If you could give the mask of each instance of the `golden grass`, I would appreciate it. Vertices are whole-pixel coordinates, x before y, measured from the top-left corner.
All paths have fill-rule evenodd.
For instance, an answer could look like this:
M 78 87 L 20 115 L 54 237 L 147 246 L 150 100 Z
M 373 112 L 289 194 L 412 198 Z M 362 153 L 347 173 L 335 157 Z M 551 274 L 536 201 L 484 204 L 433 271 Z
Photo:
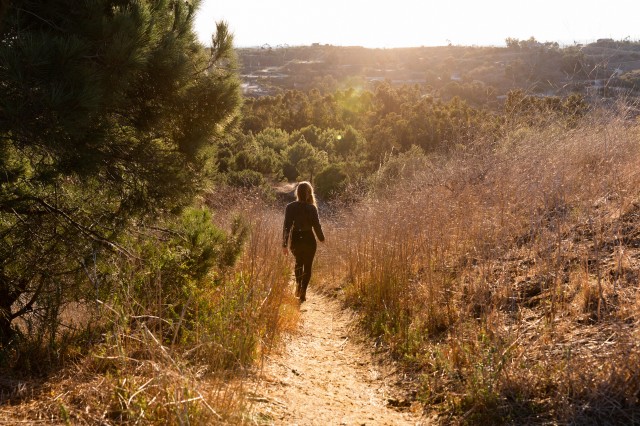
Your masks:
M 596 111 L 573 129 L 557 124 L 541 128 L 520 127 L 510 130 L 498 143 L 474 142 L 447 157 L 422 159 L 423 166 L 384 184 L 366 200 L 345 212 L 334 232 L 341 236 L 329 263 L 341 269 L 347 300 L 362 311 L 364 322 L 373 335 L 384 339 L 392 351 L 420 373 L 424 387 L 420 395 L 424 403 L 439 408 L 443 422 L 490 423 L 639 421 L 640 411 L 637 389 L 638 367 L 628 360 L 638 359 L 638 276 L 640 257 L 640 125 Z
M 125 299 L 116 304 L 102 303 L 100 309 L 102 335 L 100 342 L 76 357 L 75 365 L 67 364 L 61 371 L 42 381 L 32 378 L 1 382 L 3 407 L 0 411 L 0 422 L 49 422 L 63 424 L 235 424 L 243 421 L 245 379 L 268 351 L 278 345 L 281 332 L 295 328 L 299 312 L 289 287 L 290 265 L 280 253 L 281 239 L 281 214 L 265 206 L 238 196 L 243 201 L 223 212 L 216 220 L 223 223 L 238 212 L 249 221 L 251 233 L 242 256 L 234 267 L 222 276 L 212 276 L 215 285 L 207 285 L 195 292 L 198 308 L 190 314 L 200 318 L 195 329 L 190 329 L 188 343 L 184 343 L 178 332 L 180 324 L 171 324 L 156 316 L 159 304 L 166 303 L 159 292 L 161 276 L 149 276 L 146 299 Z
M 640 420 L 640 347 L 638 283 L 640 268 L 640 125 L 596 112 L 573 129 L 557 124 L 542 128 L 520 127 L 511 129 L 499 142 L 475 141 L 444 157 L 409 156 L 406 165 L 387 175 L 382 168 L 373 194 L 323 220 L 328 242 L 319 246 L 311 286 L 334 292 L 339 285 L 349 303 L 358 308 L 369 331 L 422 379 L 418 397 L 429 409 L 439 410 L 441 423 L 563 423 L 634 423 Z M 238 211 L 250 221 L 252 232 L 240 262 L 213 286 L 201 289 L 198 295 L 211 314 L 192 332 L 189 345 L 163 340 L 163 319 L 153 320 L 153 305 L 141 310 L 139 301 L 100 309 L 112 322 L 98 324 L 105 333 L 88 355 L 78 354 L 75 366 L 67 367 L 47 382 L 4 379 L 0 420 L 80 424 L 206 424 L 242 422 L 245 407 L 243 375 L 279 342 L 282 331 L 294 331 L 300 314 L 290 288 L 290 260 L 280 255 L 282 214 L 254 201 L 254 197 L 236 193 L 218 208 L 221 223 Z M 142 320 L 131 321 L 132 311 Z

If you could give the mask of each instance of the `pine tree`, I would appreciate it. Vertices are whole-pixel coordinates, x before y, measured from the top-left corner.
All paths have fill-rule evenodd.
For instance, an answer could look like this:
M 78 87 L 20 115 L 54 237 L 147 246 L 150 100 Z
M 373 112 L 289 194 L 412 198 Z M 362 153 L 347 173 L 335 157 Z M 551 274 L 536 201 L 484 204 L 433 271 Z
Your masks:
M 219 22 L 210 50 L 199 44 L 193 30 L 193 21 L 199 2 L 179 0 L 58 0 L 54 1 L 12 0 L 4 10 L 0 2 L 0 181 L 0 342 L 6 343 L 13 332 L 12 321 L 30 311 L 54 324 L 60 304 L 88 284 L 86 266 L 97 254 L 126 253 L 127 249 L 118 243 L 120 237 L 133 223 L 151 218 L 160 213 L 181 210 L 201 188 L 211 146 L 237 115 L 240 98 L 230 34 L 225 24 Z

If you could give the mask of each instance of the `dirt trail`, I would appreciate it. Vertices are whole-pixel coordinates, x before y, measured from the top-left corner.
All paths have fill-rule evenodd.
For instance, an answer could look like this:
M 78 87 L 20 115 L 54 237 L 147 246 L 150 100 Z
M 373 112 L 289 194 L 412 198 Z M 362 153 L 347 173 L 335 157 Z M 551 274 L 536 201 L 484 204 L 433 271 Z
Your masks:
M 375 362 L 372 355 L 356 331 L 353 316 L 342 309 L 336 300 L 308 291 L 306 301 L 301 307 L 301 323 L 299 333 L 291 337 L 283 353 L 268 358 L 262 371 L 262 382 L 256 388 L 258 393 L 251 394 L 252 402 L 251 421 L 257 424 L 292 425 L 403 425 L 427 424 L 419 417 L 420 406 L 397 397 L 393 383 L 398 380 L 395 373 Z M 405 406 L 402 410 L 391 408 L 393 404 Z

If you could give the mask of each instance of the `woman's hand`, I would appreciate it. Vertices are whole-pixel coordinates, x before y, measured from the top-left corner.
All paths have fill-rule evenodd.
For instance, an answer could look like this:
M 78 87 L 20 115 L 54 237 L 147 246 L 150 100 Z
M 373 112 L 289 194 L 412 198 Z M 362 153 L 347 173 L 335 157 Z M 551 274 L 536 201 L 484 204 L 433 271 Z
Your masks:
M 289 252 L 288 247 L 284 246 L 283 249 L 283 253 L 285 256 L 288 255 Z

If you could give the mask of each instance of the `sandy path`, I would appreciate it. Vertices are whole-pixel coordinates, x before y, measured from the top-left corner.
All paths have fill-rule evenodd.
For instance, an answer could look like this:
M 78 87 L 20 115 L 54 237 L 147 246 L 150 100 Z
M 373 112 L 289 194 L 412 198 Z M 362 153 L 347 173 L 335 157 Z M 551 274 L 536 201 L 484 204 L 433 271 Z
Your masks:
M 357 336 L 352 316 L 341 308 L 336 300 L 308 291 L 307 301 L 301 307 L 301 323 L 299 333 L 291 337 L 283 353 L 270 357 L 263 368 L 262 381 L 252 396 L 251 421 L 257 424 L 292 425 L 408 425 L 425 424 L 413 410 L 419 412 L 420 408 L 418 402 L 400 411 L 390 407 L 389 400 L 398 393 L 391 384 L 398 379 L 384 367 L 375 362 L 369 350 Z

